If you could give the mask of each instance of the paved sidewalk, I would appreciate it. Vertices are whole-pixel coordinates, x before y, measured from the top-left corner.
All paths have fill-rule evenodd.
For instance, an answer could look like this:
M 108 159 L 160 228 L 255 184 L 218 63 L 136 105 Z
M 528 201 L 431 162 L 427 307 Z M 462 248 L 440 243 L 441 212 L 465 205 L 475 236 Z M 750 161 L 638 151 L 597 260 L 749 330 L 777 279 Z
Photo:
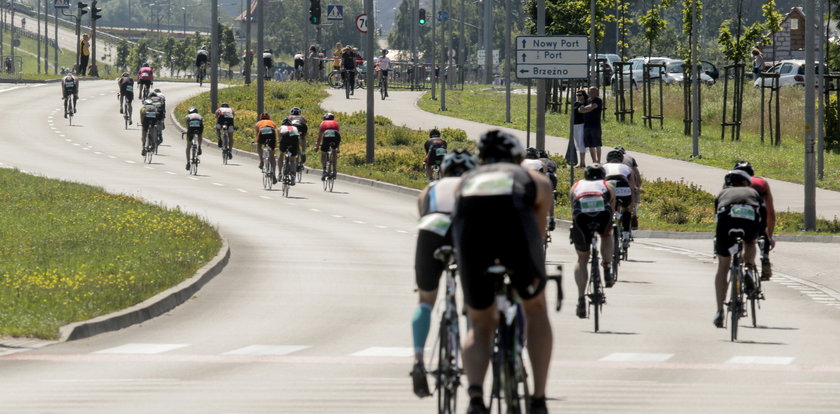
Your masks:
M 424 111 L 417 106 L 416 102 L 423 92 L 391 91 L 389 100 L 381 101 L 377 93 L 374 106 L 376 114 L 390 118 L 396 125 L 404 125 L 409 128 L 429 130 L 433 127 L 462 128 L 471 139 L 477 139 L 485 131 L 492 128 L 498 128 L 514 134 L 524 143 L 526 138 L 525 131 L 494 126 Z M 629 153 L 637 159 L 643 176 L 647 179 L 664 178 L 694 183 L 711 193 L 716 194 L 722 186 L 725 170 L 717 168 L 635 152 L 630 149 Z M 804 185 L 770 179 L 770 183 L 777 211 L 788 211 L 802 212 L 804 208 Z M 351 112 L 366 111 L 366 91 L 359 91 L 348 100 L 344 98 L 344 90 L 329 90 L 330 96 L 323 103 L 324 108 L 331 111 Z M 840 192 L 816 189 L 817 215 L 829 219 L 836 217 L 840 218 Z M 567 146 L 567 139 L 557 136 L 546 136 L 546 149 L 552 153 L 564 154 Z M 536 139 L 532 130 L 531 143 Z

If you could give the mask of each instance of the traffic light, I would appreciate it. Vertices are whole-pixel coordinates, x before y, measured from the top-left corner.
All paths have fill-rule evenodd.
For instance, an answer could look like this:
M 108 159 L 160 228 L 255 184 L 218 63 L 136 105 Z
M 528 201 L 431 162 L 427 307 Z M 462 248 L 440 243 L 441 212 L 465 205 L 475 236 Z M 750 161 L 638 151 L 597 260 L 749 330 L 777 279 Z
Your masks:
M 96 7 L 98 1 L 96 0 L 92 0 L 91 3 L 91 7 L 90 9 L 92 13 L 91 18 L 92 20 L 96 20 L 102 17 L 101 13 L 102 9 Z
M 88 5 L 87 3 L 79 2 L 77 4 L 79 11 L 79 17 L 80 17 L 88 13 L 88 10 L 85 9 L 89 6 Z
M 321 18 L 321 7 L 320 0 L 310 0 L 310 7 L 309 9 L 310 15 L 309 19 L 311 24 L 320 24 Z
M 422 8 L 420 9 L 419 10 L 419 24 L 421 25 L 425 25 L 426 21 L 426 10 Z

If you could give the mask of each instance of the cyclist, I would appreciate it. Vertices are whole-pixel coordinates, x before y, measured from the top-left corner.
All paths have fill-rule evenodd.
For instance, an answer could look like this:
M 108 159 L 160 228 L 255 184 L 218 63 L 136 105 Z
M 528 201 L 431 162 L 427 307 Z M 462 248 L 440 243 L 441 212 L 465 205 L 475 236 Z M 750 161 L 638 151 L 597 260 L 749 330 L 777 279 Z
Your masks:
M 726 174 L 724 187 L 715 198 L 716 226 L 714 248 L 718 263 L 715 280 L 716 300 L 717 310 L 714 321 L 714 325 L 719 328 L 723 328 L 723 306 L 727 288 L 727 275 L 731 261 L 731 249 L 735 244 L 735 237 L 729 234 L 730 229 L 738 229 L 743 230 L 744 251 L 743 256 L 746 267 L 755 269 L 755 241 L 757 237 L 764 229 L 764 206 L 760 195 L 751 185 L 751 177 L 747 172 L 740 170 L 731 170 Z M 754 285 L 750 278 L 746 278 L 745 289 L 748 293 Z
M 297 172 L 297 166 L 296 162 L 299 152 L 299 140 L 300 134 L 298 129 L 294 126 L 289 118 L 284 118 L 281 122 L 281 126 L 278 131 L 280 136 L 278 161 L 278 165 L 282 166 L 285 159 L 285 153 L 288 149 L 293 159 L 289 160 L 290 164 L 290 171 Z M 295 185 L 295 180 L 291 180 L 290 185 Z M 282 170 L 279 174 L 283 174 Z
M 333 52 L 333 71 L 340 71 L 341 67 L 341 56 L 343 52 L 343 46 L 341 42 L 336 42 L 334 51 Z
M 141 136 L 141 156 L 146 156 L 145 143 L 145 138 L 149 130 L 155 128 L 158 120 L 157 107 L 150 99 L 143 100 L 143 105 L 140 109 L 140 113 L 142 129 Z
M 222 128 L 227 129 L 229 141 L 228 146 L 233 149 L 234 123 L 235 113 L 228 103 L 222 103 L 219 108 L 215 111 L 216 121 L 215 129 L 218 143 L 218 147 L 222 148 L 222 143 L 221 132 Z M 228 157 L 232 159 L 232 150 Z
M 73 73 L 69 73 L 63 78 L 61 82 L 62 92 L 62 97 L 64 104 L 64 118 L 67 118 L 67 98 L 72 95 L 73 97 L 73 101 L 74 115 L 77 111 L 77 106 L 79 86 L 79 82 L 77 77 Z
M 337 159 L 341 139 L 339 129 L 339 124 L 334 119 L 334 115 L 331 113 L 326 113 L 324 116 L 319 128 L 319 133 L 316 145 L 316 148 L 320 148 L 321 154 L 322 169 L 324 170 L 321 180 L 324 181 L 327 176 L 326 166 L 328 153 L 330 147 L 334 148 L 336 159 Z
M 165 118 L 166 108 L 166 99 L 164 95 L 159 88 L 155 88 L 153 92 L 156 94 L 160 101 L 162 106 L 163 112 L 163 118 Z
M 532 147 L 526 148 L 525 158 L 521 163 L 522 167 L 528 170 L 533 170 L 545 175 L 554 186 L 556 186 L 556 172 L 554 176 L 549 175 L 549 164 L 539 158 L 540 152 Z M 548 220 L 548 224 L 547 231 L 553 231 L 556 227 L 556 222 L 553 208 L 552 207 Z M 550 163 L 554 165 L 554 171 L 556 171 L 556 164 L 551 159 L 546 158 Z M 553 198 L 556 198 L 556 189 L 553 189 Z
M 300 80 L 303 76 L 304 69 L 305 65 L 305 55 L 302 53 L 296 53 L 293 58 L 294 60 L 295 80 Z
M 606 287 L 611 287 L 615 282 L 610 271 L 613 247 L 611 236 L 611 223 L 616 204 L 614 190 L 605 180 L 605 170 L 598 162 L 587 166 L 584 171 L 584 179 L 577 182 L 572 186 L 569 193 L 572 212 L 572 224 L 570 228 L 570 237 L 575 247 L 578 259 L 575 265 L 575 278 L 578 290 L 578 299 L 576 314 L 579 318 L 586 318 L 585 290 L 589 279 L 587 264 L 589 260 L 591 244 L 593 240 L 593 232 L 598 232 L 601 236 L 601 252 L 605 283 Z
M 350 95 L 354 94 L 354 90 L 355 84 L 357 63 L 356 58 L 356 54 L 351 46 L 347 46 L 342 50 L 341 59 L 341 67 L 344 74 L 343 78 L 345 83 L 350 81 Z
M 154 76 L 153 74 L 153 70 L 146 61 L 141 66 L 138 72 L 138 83 L 140 86 L 140 93 L 139 98 L 144 100 L 147 96 L 144 96 L 144 89 L 146 95 L 148 95 L 152 85 Z
M 623 163 L 623 154 L 619 151 L 614 149 L 607 153 L 607 163 L 603 165 L 606 181 L 612 185 L 615 192 L 616 200 L 616 207 L 621 213 L 621 226 L 624 237 L 630 239 L 631 220 L 632 212 L 635 211 L 636 200 L 636 196 L 635 192 L 637 187 L 634 174 L 630 167 Z
M 634 195 L 634 205 L 631 220 L 631 227 L 634 231 L 638 229 L 638 224 L 637 209 L 641 200 L 642 186 L 642 181 L 637 162 L 634 157 L 633 157 L 628 154 L 623 146 L 617 146 L 613 149 L 620 151 L 623 156 L 623 163 L 629 167 L 630 167 L 633 172 L 636 185 Z
M 387 49 L 382 49 L 381 53 L 382 53 L 377 62 L 377 66 L 380 78 L 380 82 L 382 82 L 385 89 L 385 97 L 390 96 L 388 95 L 387 84 L 388 74 L 390 70 L 391 62 L 390 58 L 387 57 L 388 51 Z
M 489 413 L 484 404 L 482 386 L 490 359 L 494 334 L 498 324 L 494 283 L 486 274 L 488 268 L 498 262 L 510 269 L 512 283 L 522 301 L 527 327 L 527 346 L 533 371 L 534 385 L 529 413 L 534 414 L 546 413 L 545 390 L 552 345 L 551 327 L 548 318 L 544 288 L 546 283 L 545 264 L 543 248 L 546 220 L 553 205 L 550 182 L 540 173 L 526 170 L 519 165 L 524 155 L 524 149 L 515 137 L 502 131 L 491 130 L 481 136 L 478 145 L 479 159 L 483 165 L 463 175 L 452 218 L 452 235 L 462 282 L 464 300 L 471 327 L 464 343 L 463 359 L 469 386 L 470 405 L 467 414 Z
M 129 104 L 129 122 L 130 126 L 133 122 L 132 115 L 130 112 L 131 104 L 132 99 L 133 101 L 134 80 L 128 72 L 124 72 L 121 77 L 117 80 L 120 92 L 119 93 L 119 100 L 120 112 L 122 115 L 123 111 L 124 102 Z
M 149 100 L 154 104 L 156 108 L 157 122 L 156 124 L 158 140 L 158 145 L 162 144 L 162 133 L 165 128 L 165 104 L 163 99 L 155 92 L 149 93 Z
M 270 162 L 271 168 L 272 181 L 276 184 L 277 180 L 275 172 L 276 168 L 274 155 L 277 139 L 277 130 L 276 125 L 270 118 L 269 113 L 262 113 L 260 116 L 260 120 L 256 123 L 255 130 L 255 134 L 258 138 L 258 149 L 260 156 L 259 170 L 262 170 L 265 162 Z M 267 144 L 270 149 L 270 156 L 268 160 L 265 160 L 262 155 L 262 146 Z
M 202 137 L 204 126 L 202 117 L 198 112 L 198 110 L 194 105 L 188 109 L 188 114 L 185 119 L 187 127 L 186 152 L 186 159 L 187 161 L 186 168 L 189 172 L 191 159 L 190 158 L 190 147 L 193 139 L 197 140 L 198 146 L 198 155 L 202 154 L 201 145 L 202 147 Z
M 478 161 L 466 150 L 456 150 L 446 155 L 442 164 L 442 179 L 431 183 L 421 192 L 418 201 L 419 212 L 421 217 L 419 223 L 415 259 L 415 278 L 418 288 L 419 302 L 412 317 L 412 329 L 415 357 L 414 364 L 411 373 L 414 391 L 417 396 L 423 398 L 431 395 L 428 385 L 423 361 L 424 347 L 430 329 L 431 315 L 436 299 L 439 280 L 446 264 L 433 257 L 436 250 L 442 246 L 452 244 L 449 228 L 457 190 L 461 182 L 460 175 L 476 167 Z
M 440 165 L 447 150 L 447 142 L 441 137 L 441 133 L 436 127 L 429 131 L 429 137 L 424 144 L 424 151 L 426 155 L 424 159 L 424 168 L 426 172 L 427 178 L 430 182 L 433 178 L 433 166 L 440 166 Z
M 198 82 L 198 75 L 206 66 L 209 61 L 210 55 L 206 45 L 202 45 L 198 51 L 197 51 L 195 64 L 196 68 L 196 72 L 197 80 Z
M 776 219 L 773 196 L 768 183 L 766 179 L 754 175 L 754 170 L 750 163 L 746 161 L 739 161 L 733 169 L 743 171 L 747 173 L 751 176 L 751 187 L 757 190 L 763 201 L 766 215 L 766 224 L 764 232 L 760 236 L 765 238 L 766 242 L 763 248 L 765 256 L 762 260 L 761 278 L 763 282 L 772 278 L 772 268 L 769 259 L 769 251 L 775 247 L 775 241 L 773 237 Z
M 265 69 L 264 74 L 266 80 L 272 79 L 273 58 L 272 49 L 264 49 L 262 56 L 263 64 Z
M 308 134 L 308 128 L 306 119 L 302 114 L 301 108 L 293 107 L 290 111 L 288 118 L 292 121 L 292 125 L 296 127 L 300 135 L 300 146 L 301 152 L 299 166 L 299 170 L 306 161 L 307 138 Z

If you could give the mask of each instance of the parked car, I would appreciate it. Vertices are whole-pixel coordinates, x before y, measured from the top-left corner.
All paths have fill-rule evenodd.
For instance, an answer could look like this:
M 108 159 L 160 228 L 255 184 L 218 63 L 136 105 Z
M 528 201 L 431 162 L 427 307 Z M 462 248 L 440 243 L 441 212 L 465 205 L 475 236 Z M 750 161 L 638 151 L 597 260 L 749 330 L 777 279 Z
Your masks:
M 666 62 L 665 72 L 663 75 L 663 82 L 669 85 L 681 85 L 684 79 L 684 73 L 685 61 L 676 59 Z M 700 81 L 707 86 L 713 85 L 716 81 L 704 72 L 700 72 Z
M 804 87 L 805 77 L 805 60 L 783 60 L 769 68 L 766 72 L 775 73 L 779 74 L 778 86 L 792 85 Z M 773 80 L 768 78 L 758 78 L 760 79 L 755 79 L 753 83 L 755 87 L 761 86 L 763 80 L 765 86 L 770 86 L 773 84 Z M 826 69 L 823 65 L 823 72 L 826 73 Z M 815 63 L 815 71 L 818 69 Z
M 673 59 L 665 57 L 656 57 L 646 58 L 639 57 L 628 60 L 628 62 L 633 64 L 629 67 L 625 67 L 623 75 L 624 83 L 624 87 L 627 88 L 631 86 L 635 88 L 639 84 L 643 82 L 643 65 L 646 63 L 665 63 Z M 657 79 L 660 75 L 660 70 L 652 68 L 649 70 L 650 79 Z M 616 76 L 614 72 L 609 84 L 614 88 L 616 87 Z
M 701 67 L 704 72 L 709 76 L 716 81 L 719 77 L 719 72 L 716 66 L 710 62 L 701 60 Z

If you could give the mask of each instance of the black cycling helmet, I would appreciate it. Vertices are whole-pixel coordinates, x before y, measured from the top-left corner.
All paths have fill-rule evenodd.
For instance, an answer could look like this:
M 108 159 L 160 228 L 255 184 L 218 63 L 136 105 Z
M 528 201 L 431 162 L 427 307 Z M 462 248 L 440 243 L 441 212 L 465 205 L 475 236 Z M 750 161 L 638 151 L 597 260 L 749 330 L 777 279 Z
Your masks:
M 745 172 L 751 176 L 755 176 L 753 168 L 749 162 L 745 161 L 738 161 L 733 168 L 733 170 L 740 170 Z
M 429 131 L 429 138 L 439 138 L 441 137 L 441 133 L 440 132 L 437 128 L 433 128 L 433 129 Z
M 608 163 L 609 162 L 622 162 L 624 158 L 624 156 L 621 151 L 615 149 L 608 152 L 606 158 Z
M 525 159 L 538 159 L 539 157 L 539 152 L 536 148 L 532 147 L 530 147 L 526 149 Z
M 725 187 L 738 186 L 747 186 L 751 183 L 750 175 L 746 172 L 742 170 L 736 169 L 728 172 L 725 177 Z
M 519 164 L 523 157 L 525 152 L 519 140 L 510 134 L 499 130 L 491 130 L 481 136 L 478 145 L 479 159 L 484 164 L 503 162 L 509 162 Z
M 159 88 L 155 88 L 154 91 L 156 93 L 161 93 L 161 90 Z
M 389 51 L 387 50 L 389 49 L 382 49 L 382 53 L 383 55 L 387 55 Z
M 537 151 L 539 151 L 539 158 L 549 158 L 548 152 L 543 149 Z
M 625 153 L 626 155 L 626 151 L 624 147 L 619 145 L 620 146 L 615 146 L 614 149 L 621 152 L 623 156 Z
M 585 168 L 584 175 L 585 180 L 603 180 L 606 174 L 604 169 L 600 163 L 594 163 L 589 165 Z
M 290 110 L 290 115 L 298 116 L 301 115 L 301 109 L 297 107 L 295 107 Z
M 292 125 L 291 124 L 291 120 L 287 118 L 283 118 L 281 121 L 281 125 L 288 126 Z
M 271 119 L 269 114 L 264 112 L 264 113 L 261 114 L 259 119 L 262 120 L 269 120 Z
M 441 174 L 445 177 L 457 177 L 470 170 L 476 167 L 478 163 L 475 157 L 466 149 L 456 149 L 449 153 L 446 154 L 441 164 Z
M 334 120 L 334 114 L 330 113 L 327 113 L 323 115 L 323 120 Z
M 229 104 L 227 103 L 221 103 L 221 105 L 219 106 L 224 107 L 229 107 Z
M 130 77 L 130 74 L 128 72 L 124 72 L 122 75 L 122 77 Z
M 188 110 L 188 113 L 198 113 L 198 109 L 194 106 L 190 106 Z

